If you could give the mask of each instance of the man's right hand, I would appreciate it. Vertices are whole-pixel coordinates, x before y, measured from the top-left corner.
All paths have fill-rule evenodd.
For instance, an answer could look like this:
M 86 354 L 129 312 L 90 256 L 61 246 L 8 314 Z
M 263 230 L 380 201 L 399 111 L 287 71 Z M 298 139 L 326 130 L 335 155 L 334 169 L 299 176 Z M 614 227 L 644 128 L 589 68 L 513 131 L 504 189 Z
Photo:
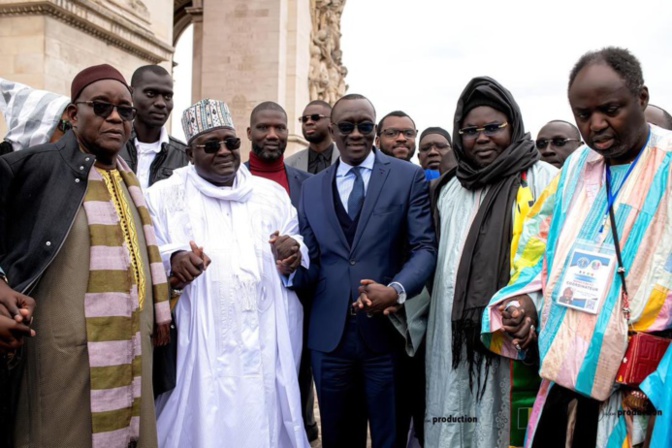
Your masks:
M 15 291 L 4 282 L 0 280 L 0 351 L 11 351 L 16 349 L 22 345 L 24 336 L 35 336 L 35 331 L 30 329 L 30 325 L 35 307 L 35 302 L 32 298 Z
M 180 251 L 173 254 L 171 258 L 171 269 L 172 273 L 170 281 L 172 287 L 178 289 L 183 287 L 190 283 L 196 278 L 202 274 L 211 262 L 210 258 L 203 252 L 203 247 L 197 246 L 195 242 L 190 241 L 191 251 Z

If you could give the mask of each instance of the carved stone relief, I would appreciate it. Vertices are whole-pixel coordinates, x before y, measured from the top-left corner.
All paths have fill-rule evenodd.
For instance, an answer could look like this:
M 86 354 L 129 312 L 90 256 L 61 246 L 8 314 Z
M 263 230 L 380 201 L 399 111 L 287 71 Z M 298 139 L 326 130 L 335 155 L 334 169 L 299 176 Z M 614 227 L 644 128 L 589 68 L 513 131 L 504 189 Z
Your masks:
M 348 87 L 344 80 L 348 70 L 342 65 L 342 52 L 340 48 L 340 40 L 341 36 L 340 25 L 341 16 L 345 5 L 345 0 L 311 0 L 311 9 L 312 27 L 310 51 L 309 92 L 311 100 L 322 100 L 332 104 L 339 98 L 344 95 Z

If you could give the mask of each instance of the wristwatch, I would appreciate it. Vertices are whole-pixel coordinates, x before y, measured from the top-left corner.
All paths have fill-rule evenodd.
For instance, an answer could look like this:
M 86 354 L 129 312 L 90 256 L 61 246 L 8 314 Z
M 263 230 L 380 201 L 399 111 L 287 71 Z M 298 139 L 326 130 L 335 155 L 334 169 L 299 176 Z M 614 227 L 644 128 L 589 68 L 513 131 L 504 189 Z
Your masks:
M 389 284 L 386 286 L 393 288 L 397 292 L 398 296 L 397 302 L 400 306 L 401 305 L 406 301 L 407 297 L 407 296 L 406 292 L 402 284 L 398 282 L 393 282 Z

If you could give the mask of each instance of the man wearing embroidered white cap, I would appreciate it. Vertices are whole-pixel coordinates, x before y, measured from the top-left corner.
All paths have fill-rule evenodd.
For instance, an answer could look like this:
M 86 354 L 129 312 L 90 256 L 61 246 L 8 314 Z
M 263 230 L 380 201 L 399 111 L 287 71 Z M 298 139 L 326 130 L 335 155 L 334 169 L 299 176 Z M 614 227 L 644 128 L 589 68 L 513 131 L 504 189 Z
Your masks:
M 228 107 L 224 102 L 205 99 L 184 111 L 182 122 L 188 145 L 187 152 L 193 164 L 175 171 L 169 179 L 158 182 L 147 190 L 147 198 L 165 268 L 171 273 L 171 286 L 184 289 L 174 308 L 178 337 L 176 388 L 157 398 L 159 443 L 161 447 L 218 447 L 223 445 L 241 447 L 308 447 L 302 419 L 297 374 L 301 348 L 302 309 L 295 293 L 285 288 L 281 275 L 290 275 L 302 264 L 308 266 L 308 253 L 298 230 L 297 215 L 284 189 L 272 181 L 252 175 L 240 162 L 240 140 L 236 134 Z

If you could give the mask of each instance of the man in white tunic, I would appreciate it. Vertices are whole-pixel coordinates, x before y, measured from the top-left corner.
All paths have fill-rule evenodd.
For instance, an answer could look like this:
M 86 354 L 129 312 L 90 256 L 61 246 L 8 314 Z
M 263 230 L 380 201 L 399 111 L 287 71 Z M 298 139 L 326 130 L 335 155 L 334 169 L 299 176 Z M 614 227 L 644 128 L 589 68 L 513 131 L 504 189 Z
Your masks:
M 176 388 L 157 398 L 159 443 L 161 447 L 309 447 L 302 422 L 297 374 L 301 350 L 302 308 L 295 294 L 283 286 L 282 274 L 289 275 L 302 263 L 308 264 L 308 254 L 298 230 L 297 215 L 285 191 L 273 181 L 253 176 L 240 162 L 240 140 L 236 135 L 227 104 L 212 100 L 202 100 L 184 112 L 182 122 L 188 142 L 187 152 L 193 164 L 174 171 L 173 176 L 152 186 L 146 194 L 165 268 L 171 272 L 171 286 L 184 289 L 174 308 L 175 322 L 178 331 Z
M 535 362 L 531 358 L 527 364 L 490 355 L 480 341 L 482 313 L 489 300 L 488 291 L 506 286 L 510 276 L 511 254 L 515 252 L 526 212 L 555 175 L 557 169 L 542 161 L 529 135 L 525 132 L 520 110 L 510 92 L 490 77 L 473 78 L 459 99 L 454 119 L 454 150 L 459 164 L 440 178 L 432 193 L 439 248 L 427 326 L 427 353 L 426 357 L 427 401 L 425 425 L 425 447 L 503 448 L 522 445 L 528 414 L 536 395 L 538 384 Z

